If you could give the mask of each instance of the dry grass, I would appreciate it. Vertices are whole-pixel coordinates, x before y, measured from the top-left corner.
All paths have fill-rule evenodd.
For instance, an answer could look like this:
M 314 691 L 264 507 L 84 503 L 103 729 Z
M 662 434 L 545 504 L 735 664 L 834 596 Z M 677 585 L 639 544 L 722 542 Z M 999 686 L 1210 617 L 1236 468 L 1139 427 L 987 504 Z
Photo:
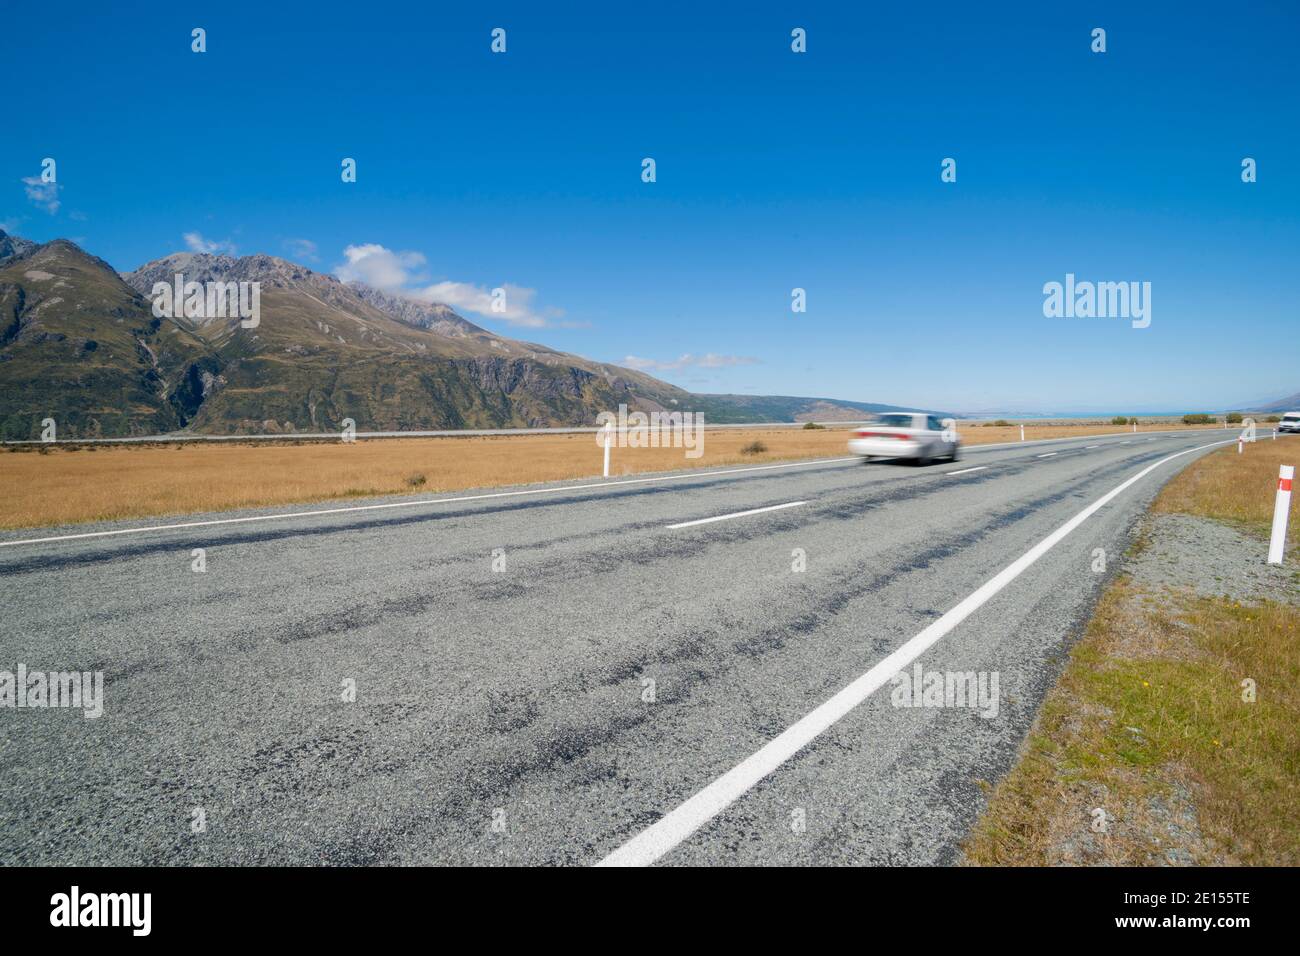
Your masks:
M 428 493 L 599 476 L 602 454 L 592 434 L 366 440 L 354 444 L 266 442 L 173 445 L 32 447 L 0 453 L 0 529 L 278 505 L 418 491 Z M 681 448 L 612 449 L 612 475 L 690 468 L 845 456 L 847 429 L 720 429 L 706 433 L 703 457 L 687 460 Z M 1030 439 L 1116 433 L 1111 425 L 1029 425 L 1025 434 Z M 1019 428 L 972 426 L 961 430 L 968 445 L 1018 440 Z M 745 453 L 742 448 L 757 441 L 766 451 Z
M 1180 473 L 1163 488 L 1152 507 L 1156 512 L 1185 513 L 1226 521 L 1246 532 L 1267 537 L 1271 527 L 1280 464 L 1300 465 L 1300 440 L 1288 436 L 1274 440 L 1263 438 L 1252 444 L 1246 444 L 1244 453 L 1239 455 L 1235 445 L 1226 447 L 1204 457 Z M 1292 518 L 1289 528 L 1289 539 L 1300 540 L 1300 522 Z
M 967 863 L 979 865 L 1107 864 L 1132 866 L 1174 863 L 1268 865 L 1300 865 L 1300 686 L 1300 607 L 1280 604 L 1246 607 L 1220 599 L 1188 599 L 1180 608 L 1154 606 L 1124 581 L 1109 589 L 1056 688 L 1048 696 L 1015 770 L 1002 782 L 965 846 Z M 1108 813 L 1106 833 L 1092 829 L 1097 807 Z M 1256 700 L 1244 701 L 1242 681 L 1255 681 Z
M 1014 769 L 998 787 L 965 847 L 967 862 L 979 865 L 1113 864 L 1149 865 L 1166 863 L 1300 865 L 1300 655 L 1300 605 L 1270 603 L 1248 607 L 1225 600 L 1143 593 L 1122 578 L 1106 591 L 1056 687 L 1048 695 Z M 1239 456 L 1234 446 L 1202 457 L 1170 482 L 1152 505 L 1156 510 L 1212 517 L 1264 534 L 1270 525 L 1279 463 L 1295 463 L 1300 442 L 1261 440 Z M 1104 834 L 1091 828 L 1097 807 L 1111 818 Z M 1243 700 L 1243 680 L 1254 681 L 1256 700 Z

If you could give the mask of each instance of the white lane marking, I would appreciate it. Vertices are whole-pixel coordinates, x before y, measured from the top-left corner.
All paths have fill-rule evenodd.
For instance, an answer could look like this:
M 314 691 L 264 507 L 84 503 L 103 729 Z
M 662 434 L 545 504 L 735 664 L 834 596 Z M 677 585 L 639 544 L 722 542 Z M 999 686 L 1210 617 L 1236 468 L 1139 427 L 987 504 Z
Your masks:
M 1100 445 L 1096 444 L 1093 445 L 1085 446 L 1085 449 L 1090 449 L 1100 447 Z
M 754 509 L 728 514 L 706 518 L 677 523 L 665 526 L 669 529 L 676 529 L 700 525 L 747 516 L 784 509 L 807 504 L 807 501 L 796 501 L 788 503 Z
M 1122 441 L 1118 444 L 1123 445 L 1125 445 L 1131 443 L 1130 441 Z
M 859 455 L 828 459 L 820 459 L 697 473 L 683 472 L 647 478 L 629 479 L 475 495 L 313 510 L 187 522 L 5 541 L 0 541 L 0 548 L 64 541 L 193 528 L 358 512 L 540 494 L 683 479 L 719 476 L 794 467 L 860 461 Z M 1011 442 L 972 446 L 967 450 L 971 452 L 1007 447 L 1018 447 L 1028 443 Z M 1036 439 L 1031 442 L 1083 440 L 1079 438 Z
M 1047 453 L 1035 456 L 1038 458 L 1052 457 L 1059 453 L 1053 452 L 1051 453 Z
M 843 458 L 813 460 L 708 472 L 682 472 L 655 477 L 596 482 L 584 484 L 463 496 L 302 511 L 222 519 L 216 519 L 104 531 L 72 534 L 0 542 L 0 548 L 22 545 L 211 526 L 388 509 L 551 493 L 676 480 L 720 476 L 800 466 L 861 461 L 857 455 Z
M 960 470 L 948 472 L 943 474 L 952 476 L 965 474 L 982 470 L 986 470 L 989 466 L 979 466 L 975 467 Z
M 1235 441 L 1231 439 L 1199 446 L 1170 455 L 1137 473 L 1081 511 L 911 639 L 749 757 L 601 860 L 599 866 L 649 865 L 662 857 L 827 730 L 1015 579 L 1067 535 L 1114 498 L 1161 465 L 1186 454 Z

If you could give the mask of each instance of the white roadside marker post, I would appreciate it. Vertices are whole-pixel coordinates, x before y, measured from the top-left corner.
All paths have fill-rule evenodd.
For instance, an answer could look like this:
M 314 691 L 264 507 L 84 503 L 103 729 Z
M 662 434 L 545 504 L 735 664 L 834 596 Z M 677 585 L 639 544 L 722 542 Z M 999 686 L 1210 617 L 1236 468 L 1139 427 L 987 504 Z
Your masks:
M 1025 438 L 1024 426 L 1022 423 L 1020 426 L 1020 440 L 1024 442 Z
M 1137 425 L 1134 421 L 1132 430 L 1134 434 L 1135 433 L 1137 432 Z
M 603 477 L 609 477 L 610 469 L 610 459 L 611 437 L 612 422 L 607 421 L 605 427 L 604 455 L 603 470 Z
M 1244 450 L 1244 439 L 1240 435 L 1237 442 L 1239 456 Z
M 1268 564 L 1282 564 L 1283 556 L 1290 506 L 1291 488 L 1295 470 L 1294 466 L 1281 465 L 1278 482 L 1268 558 Z

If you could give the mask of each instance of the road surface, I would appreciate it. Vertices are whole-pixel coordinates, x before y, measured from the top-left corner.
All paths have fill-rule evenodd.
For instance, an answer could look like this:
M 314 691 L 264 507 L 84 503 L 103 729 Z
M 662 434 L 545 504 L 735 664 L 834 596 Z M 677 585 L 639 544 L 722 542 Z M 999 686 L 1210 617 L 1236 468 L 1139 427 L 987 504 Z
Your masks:
M 79 710 L 0 708 L 0 864 L 595 864 L 920 864 L 952 862 L 984 799 L 982 785 L 1003 775 L 1106 579 L 1120 566 L 1133 523 L 1163 482 L 1206 450 L 1176 456 L 1130 484 L 1027 565 L 1021 557 L 1101 498 L 1165 457 L 1236 436 L 1212 432 L 1062 440 L 969 450 L 959 463 L 923 467 L 845 460 L 403 499 L 398 507 L 312 506 L 206 517 L 222 522 L 146 532 L 166 519 L 68 530 L 128 533 L 35 542 L 58 532 L 10 532 L 0 537 L 0 669 L 103 671 L 103 716 L 88 720 Z M 916 658 L 925 671 L 997 674 L 997 716 L 971 707 L 901 708 L 889 683 L 810 736 L 801 720 L 938 622 L 942 635 Z M 728 788 L 719 807 L 690 801 L 795 726 L 809 738 L 771 772 Z M 985 598 L 955 627 L 945 616 L 977 592 Z M 1019 561 L 1021 570 L 990 594 L 985 583 Z M 672 833 L 659 821 L 682 806 Z M 200 547 L 207 571 L 191 570 Z

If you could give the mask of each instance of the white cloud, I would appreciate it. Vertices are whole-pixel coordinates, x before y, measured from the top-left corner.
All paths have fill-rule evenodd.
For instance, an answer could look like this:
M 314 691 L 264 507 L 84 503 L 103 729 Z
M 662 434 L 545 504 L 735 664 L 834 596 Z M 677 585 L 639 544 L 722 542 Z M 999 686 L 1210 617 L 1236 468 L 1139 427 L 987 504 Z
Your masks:
M 701 368 L 722 368 L 760 364 L 757 358 L 743 356 L 721 355 L 710 353 L 700 356 L 685 353 L 674 360 L 664 361 L 637 357 L 630 355 L 624 358 L 622 364 L 632 369 L 665 371 L 676 370 L 690 367 Z
M 487 318 L 502 320 L 514 325 L 529 327 L 542 327 L 548 324 L 547 319 L 533 310 L 532 305 L 537 290 L 508 284 L 498 287 L 502 294 L 494 297 L 493 290 L 467 283 L 443 281 L 410 292 L 411 296 L 422 301 L 443 303 L 457 310 L 472 312 Z
M 56 182 L 45 182 L 38 176 L 22 178 L 27 199 L 50 214 L 56 214 L 61 204 L 59 197 L 60 184 Z
M 414 252 L 393 252 L 378 244 L 348 245 L 343 251 L 347 262 L 337 267 L 334 272 L 342 282 L 358 281 L 387 292 L 401 292 L 406 285 L 417 278 L 411 271 L 426 264 L 424 255 Z
M 201 253 L 237 255 L 237 247 L 229 240 L 208 240 L 196 231 L 183 233 L 183 238 L 187 246 L 191 251 Z
M 508 283 L 495 287 L 504 293 L 494 297 L 494 289 L 469 283 L 444 280 L 422 286 L 417 284 L 427 277 L 415 271 L 426 265 L 426 258 L 418 252 L 395 252 L 377 244 L 348 245 L 344 250 L 346 262 L 336 267 L 335 275 L 344 282 L 359 281 L 384 291 L 421 302 L 444 304 L 456 310 L 524 327 L 542 327 L 554 324 L 548 319 L 563 316 L 562 310 L 550 309 L 540 312 L 534 307 L 537 290 Z
M 292 256 L 312 262 L 319 262 L 318 249 L 316 243 L 310 240 L 301 238 L 284 239 L 283 245 Z

